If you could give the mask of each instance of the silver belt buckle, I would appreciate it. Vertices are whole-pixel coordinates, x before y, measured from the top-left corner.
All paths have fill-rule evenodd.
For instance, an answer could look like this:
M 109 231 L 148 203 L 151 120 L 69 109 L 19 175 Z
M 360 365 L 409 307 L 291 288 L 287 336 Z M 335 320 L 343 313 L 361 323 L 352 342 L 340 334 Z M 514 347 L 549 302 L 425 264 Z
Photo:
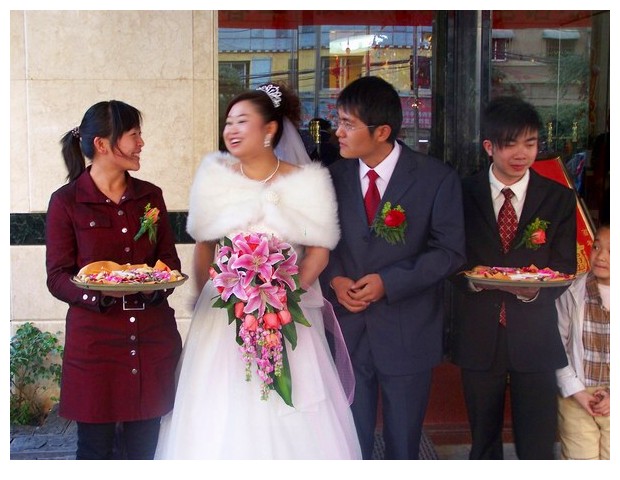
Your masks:
M 123 296 L 123 310 L 126 311 L 138 311 L 145 310 L 145 303 L 143 302 L 127 300 L 125 296 Z

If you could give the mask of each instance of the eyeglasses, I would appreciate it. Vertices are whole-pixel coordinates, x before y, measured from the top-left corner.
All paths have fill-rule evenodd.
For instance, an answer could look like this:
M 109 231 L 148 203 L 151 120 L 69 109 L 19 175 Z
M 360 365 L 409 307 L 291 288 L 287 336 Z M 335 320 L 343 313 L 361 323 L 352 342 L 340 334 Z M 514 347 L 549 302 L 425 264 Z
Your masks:
M 367 125 L 361 124 L 363 125 L 356 126 L 347 121 L 342 121 L 344 122 L 336 122 L 335 125 L 335 130 L 339 129 L 341 126 L 346 132 L 350 132 L 364 128 L 373 128 L 379 126 L 377 125 Z

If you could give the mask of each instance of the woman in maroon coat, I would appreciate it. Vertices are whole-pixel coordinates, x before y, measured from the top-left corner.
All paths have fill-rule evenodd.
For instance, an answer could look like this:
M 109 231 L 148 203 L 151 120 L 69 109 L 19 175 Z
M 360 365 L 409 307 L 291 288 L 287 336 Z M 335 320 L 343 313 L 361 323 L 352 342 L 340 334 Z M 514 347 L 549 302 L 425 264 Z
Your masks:
M 140 293 L 118 292 L 102 293 L 98 291 L 81 289 L 69 280 L 84 266 L 99 259 L 124 263 L 154 265 L 158 258 L 172 269 L 181 269 L 161 189 L 153 184 L 131 177 L 128 172 L 139 170 L 141 149 L 144 145 L 141 135 L 141 114 L 137 109 L 121 101 L 99 102 L 89 108 L 79 126 L 66 133 L 61 141 L 63 156 L 69 172 L 69 182 L 51 196 L 46 219 L 46 259 L 48 288 L 55 297 L 69 304 L 66 320 L 66 334 L 60 402 L 60 416 L 77 421 L 78 431 L 77 459 L 111 459 L 117 423 L 121 422 L 127 456 L 131 459 L 149 459 L 153 457 L 159 431 L 160 417 L 172 409 L 174 398 L 174 375 L 181 348 L 181 342 L 172 308 L 165 299 L 173 290 Z M 134 240 L 148 204 L 160 210 L 155 239 L 145 234 Z M 91 165 L 86 167 L 85 157 L 91 160 Z

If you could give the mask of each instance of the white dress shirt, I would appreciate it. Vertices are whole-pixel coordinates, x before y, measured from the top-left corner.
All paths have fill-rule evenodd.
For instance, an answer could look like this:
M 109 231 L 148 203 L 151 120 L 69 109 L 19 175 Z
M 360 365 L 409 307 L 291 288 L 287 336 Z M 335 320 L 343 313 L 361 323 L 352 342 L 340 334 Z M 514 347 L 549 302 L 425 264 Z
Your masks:
M 394 147 L 387 157 L 376 166 L 373 170 L 378 174 L 378 178 L 376 180 L 376 184 L 382 198 L 393 173 L 402 149 L 399 143 L 395 142 Z M 372 170 L 359 158 L 359 171 L 362 194 L 365 195 L 368 188 L 369 182 L 367 175 L 368 171 Z
M 504 202 L 505 198 L 501 191 L 505 188 L 510 188 L 514 194 L 511 201 L 517 216 L 518 221 L 520 219 L 524 204 L 530 176 L 529 168 L 519 181 L 509 186 L 505 185 L 496 178 L 493 172 L 494 166 L 492 163 L 489 172 L 489 179 L 494 210 L 496 219 L 497 219 L 499 211 Z

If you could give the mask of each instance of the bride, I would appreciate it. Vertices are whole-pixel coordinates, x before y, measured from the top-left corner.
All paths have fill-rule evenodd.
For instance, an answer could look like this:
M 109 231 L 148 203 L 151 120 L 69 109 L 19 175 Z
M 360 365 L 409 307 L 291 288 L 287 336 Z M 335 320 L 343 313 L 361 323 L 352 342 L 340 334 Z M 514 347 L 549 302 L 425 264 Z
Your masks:
M 196 241 L 194 256 L 194 274 L 200 294 L 177 372 L 178 378 L 174 410 L 162 420 L 156 459 L 361 459 L 361 453 L 349 404 L 353 392 L 346 373 L 342 378 L 349 391 L 345 392 L 340 376 L 347 368 L 337 368 L 332 358 L 323 323 L 331 318 L 325 312 L 323 297 L 317 280 L 339 238 L 336 201 L 329 173 L 319 165 L 310 163 L 294 125 L 299 119 L 299 99 L 281 85 L 269 84 L 239 95 L 229 103 L 223 137 L 229 153 L 214 153 L 204 159 L 196 175 L 190 196 L 188 231 Z M 212 306 L 219 295 L 209 272 L 217 252 L 218 239 L 240 233 L 271 233 L 294 247 L 298 257 L 299 281 L 304 291 L 300 306 L 310 326 L 296 325 L 297 343 L 295 350 L 287 346 L 292 384 L 292 405 L 288 404 L 272 389 L 267 399 L 261 399 L 261 381 L 253 364 L 250 379 L 246 382 L 246 367 L 236 336 L 236 322 L 229 323 L 227 310 Z

